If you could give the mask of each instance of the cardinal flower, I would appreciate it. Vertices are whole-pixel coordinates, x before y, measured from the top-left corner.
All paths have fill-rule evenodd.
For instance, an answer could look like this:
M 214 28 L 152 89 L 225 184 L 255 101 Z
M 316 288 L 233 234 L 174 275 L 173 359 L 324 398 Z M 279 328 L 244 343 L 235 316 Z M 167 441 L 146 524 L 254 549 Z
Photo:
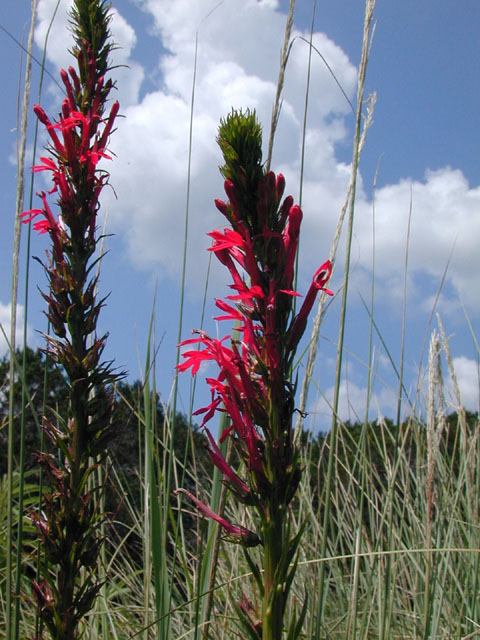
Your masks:
M 210 388 L 211 402 L 194 413 L 202 416 L 210 458 L 221 473 L 226 485 L 256 525 L 256 532 L 231 523 L 187 491 L 179 490 L 187 495 L 201 514 L 214 520 L 229 534 L 230 538 L 246 547 L 262 542 L 263 573 L 256 568 L 256 585 L 260 589 L 261 613 L 240 606 L 238 610 L 249 633 L 262 633 L 264 638 L 280 640 L 283 632 L 283 618 L 294 571 L 289 568 L 297 552 L 302 530 L 290 537 L 289 506 L 297 490 L 301 475 L 300 454 L 295 443 L 292 427 L 295 404 L 295 384 L 291 381 L 295 353 L 318 293 L 332 294 L 326 287 L 333 267 L 328 260 L 317 270 L 299 312 L 295 314 L 295 299 L 301 294 L 294 290 L 295 270 L 303 212 L 290 195 L 284 198 L 285 177 L 264 170 L 261 160 L 261 130 L 253 113 L 233 112 L 220 126 L 218 141 L 226 163 L 221 169 L 227 201 L 216 200 L 214 204 L 230 225 L 222 231 L 217 229 L 208 234 L 214 242 L 210 249 L 230 273 L 232 293 L 223 300 L 216 300 L 216 306 L 222 312 L 215 320 L 235 322 L 235 332 L 218 340 L 200 330 L 195 338 L 186 340 L 179 346 L 187 347 L 177 371 L 190 370 L 195 376 L 204 362 L 216 365 L 219 375 L 207 377 L 206 381 Z M 219 435 L 219 443 L 230 440 L 236 467 L 222 452 L 206 426 L 220 412 L 227 420 L 227 425 Z M 250 567 L 257 567 L 256 562 L 245 548 Z

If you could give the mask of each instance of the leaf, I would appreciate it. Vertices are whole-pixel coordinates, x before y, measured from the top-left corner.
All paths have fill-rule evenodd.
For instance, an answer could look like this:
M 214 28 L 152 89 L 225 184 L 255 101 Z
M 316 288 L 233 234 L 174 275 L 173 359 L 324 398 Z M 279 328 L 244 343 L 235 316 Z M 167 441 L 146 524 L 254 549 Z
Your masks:
M 295 603 L 294 606 L 294 612 L 289 626 L 287 638 L 286 640 L 297 640 L 300 636 L 301 631 L 304 623 L 307 611 L 308 603 L 308 594 L 306 591 L 304 601 L 298 622 L 296 619 L 296 614 Z
M 259 570 L 258 566 L 252 559 L 250 555 L 245 547 L 243 547 L 245 557 L 252 573 L 259 590 L 262 600 L 264 596 L 264 587 L 262 577 Z

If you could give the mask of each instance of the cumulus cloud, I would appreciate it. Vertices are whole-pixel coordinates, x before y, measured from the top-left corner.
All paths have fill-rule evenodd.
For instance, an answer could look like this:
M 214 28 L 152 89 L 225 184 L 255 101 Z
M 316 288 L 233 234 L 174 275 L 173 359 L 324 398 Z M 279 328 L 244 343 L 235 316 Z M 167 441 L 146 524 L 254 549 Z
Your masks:
M 450 294 L 442 296 L 442 310 L 449 312 L 458 310 L 458 296 L 462 299 L 470 310 L 478 313 L 480 309 L 480 300 L 477 293 L 480 287 L 480 256 L 475 238 L 480 237 L 480 188 L 471 188 L 461 171 L 447 167 L 436 171 L 427 170 L 424 182 L 404 180 L 394 185 L 387 185 L 377 191 L 375 205 L 375 225 L 377 276 L 380 284 L 393 300 L 401 298 L 403 285 L 403 269 L 407 244 L 408 217 L 411 209 L 411 223 L 408 260 L 410 277 L 409 288 L 411 299 L 425 310 L 430 311 L 443 275 L 446 269 L 446 281 L 450 288 Z M 360 265 L 370 268 L 372 239 L 371 218 L 367 210 L 368 203 L 360 202 L 360 214 L 357 218 L 356 234 L 360 249 Z M 423 286 L 416 288 L 416 280 L 423 275 Z

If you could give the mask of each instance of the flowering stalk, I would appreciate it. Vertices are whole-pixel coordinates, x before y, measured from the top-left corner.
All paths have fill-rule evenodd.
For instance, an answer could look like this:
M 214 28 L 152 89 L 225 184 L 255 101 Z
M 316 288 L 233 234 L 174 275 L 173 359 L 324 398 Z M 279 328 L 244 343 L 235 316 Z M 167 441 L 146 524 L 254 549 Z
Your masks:
M 93 274 L 98 261 L 97 217 L 100 195 L 110 176 L 97 165 L 102 158 L 109 159 L 106 147 L 120 106 L 115 101 L 107 112 L 107 100 L 114 83 L 105 77 L 109 69 L 108 58 L 113 46 L 110 41 L 108 8 L 103 0 L 74 0 L 70 18 L 75 45 L 71 48 L 78 67 L 60 71 L 66 94 L 57 120 L 53 122 L 39 105 L 33 109 L 50 136 L 49 153 L 33 171 L 50 173 L 54 185 L 48 193 L 40 192 L 41 207 L 21 214 L 25 223 L 35 220 L 34 227 L 40 234 L 49 234 L 51 245 L 44 267 L 50 292 L 41 294 L 48 305 L 47 316 L 54 334 L 47 336 L 47 351 L 50 357 L 65 370 L 69 388 L 69 414 L 56 426 L 43 417 L 43 427 L 54 451 L 38 454 L 39 462 L 46 473 L 49 486 L 41 512 L 31 513 L 45 555 L 40 581 L 33 581 L 33 592 L 43 624 L 55 640 L 70 640 L 80 637 L 79 623 L 92 606 L 100 587 L 97 562 L 102 541 L 99 530 L 104 517 L 99 507 L 101 487 L 92 487 L 96 468 L 114 433 L 112 384 L 120 377 L 102 358 L 107 336 L 98 337 L 96 331 L 97 320 L 105 299 L 97 300 L 98 275 Z M 48 195 L 56 193 L 59 215 L 55 216 L 48 201 Z M 40 629 L 36 638 L 43 637 Z
M 302 213 L 290 195 L 282 200 L 285 184 L 284 177 L 262 169 L 261 130 L 254 113 L 233 112 L 221 123 L 218 140 L 226 163 L 221 168 L 229 202 L 216 201 L 216 206 L 231 225 L 223 231 L 216 230 L 208 234 L 215 240 L 211 249 L 230 273 L 232 294 L 215 303 L 222 313 L 216 320 L 234 320 L 241 339 L 213 339 L 203 332 L 181 344 L 198 347 L 183 353 L 184 362 L 177 367 L 181 371 L 190 369 L 194 375 L 204 361 L 215 361 L 220 372 L 217 378 L 207 378 L 212 397 L 211 404 L 195 412 L 204 415 L 202 427 L 219 411 L 226 411 L 230 422 L 219 439 L 231 438 L 241 464 L 238 471 L 232 470 L 207 429 L 208 452 L 235 498 L 251 511 L 256 531 L 229 522 L 187 493 L 201 513 L 216 520 L 233 540 L 243 545 L 262 599 L 260 612 L 245 597 L 237 603 L 237 609 L 250 639 L 281 640 L 284 629 L 283 618 L 296 567 L 297 552 L 303 529 L 291 532 L 288 510 L 301 478 L 300 453 L 294 442 L 292 424 L 295 407 L 296 384 L 290 380 L 294 357 L 318 290 L 331 294 L 325 287 L 331 273 L 331 264 L 327 260 L 317 271 L 298 313 L 294 312 L 294 297 L 300 295 L 292 288 Z M 288 640 L 300 637 L 305 610 L 289 625 Z M 264 572 L 259 572 L 247 548 L 261 544 Z

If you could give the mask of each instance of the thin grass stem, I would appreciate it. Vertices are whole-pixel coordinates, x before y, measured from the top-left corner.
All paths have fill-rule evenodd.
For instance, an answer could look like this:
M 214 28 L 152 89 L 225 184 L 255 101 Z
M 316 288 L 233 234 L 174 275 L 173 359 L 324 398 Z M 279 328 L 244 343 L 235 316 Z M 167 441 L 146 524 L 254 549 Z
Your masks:
M 274 140 L 281 109 L 281 97 L 283 89 L 286 68 L 288 60 L 290 38 L 292 29 L 295 4 L 295 0 L 290 0 L 289 10 L 286 23 L 283 47 L 281 56 L 279 73 L 276 88 L 276 94 L 272 114 L 270 132 L 268 146 L 267 158 L 265 164 L 265 169 L 267 173 L 270 169 L 273 151 Z
M 350 260 L 355 204 L 356 181 L 359 163 L 362 121 L 362 110 L 367 66 L 371 41 L 373 13 L 375 5 L 375 0 L 367 0 L 366 4 L 362 48 L 357 94 L 357 110 L 352 163 L 352 181 L 347 236 L 341 311 L 337 355 L 337 363 L 335 380 L 332 421 L 330 433 L 330 443 L 325 492 L 325 500 L 323 526 L 320 551 L 322 556 L 326 555 L 328 534 L 330 526 L 330 516 L 331 494 L 334 455 L 338 424 L 338 414 L 344 338 L 350 264 Z M 324 580 L 325 564 L 320 565 L 318 605 L 319 611 L 317 630 L 317 634 L 319 638 L 323 621 L 325 584 Z
M 14 230 L 14 243 L 12 263 L 10 336 L 11 355 L 10 366 L 9 415 L 8 442 L 8 506 L 7 539 L 7 579 L 6 590 L 7 604 L 6 628 L 9 634 L 11 630 L 12 590 L 12 565 L 13 541 L 12 537 L 13 521 L 12 515 L 13 505 L 13 441 L 14 437 L 13 424 L 13 397 L 15 372 L 13 355 L 16 349 L 16 329 L 18 286 L 21 225 L 20 214 L 23 210 L 25 153 L 28 123 L 28 115 L 31 81 L 31 58 L 33 47 L 33 40 L 36 17 L 37 0 L 32 1 L 30 29 L 27 43 L 24 90 L 22 104 L 20 131 L 20 143 L 17 149 L 17 185 Z M 13 625 L 13 638 L 17 640 L 19 632 L 19 597 L 21 585 L 21 555 L 23 532 L 23 505 L 24 461 L 25 453 L 24 447 L 25 413 L 22 409 L 20 440 L 19 485 L 19 498 L 18 507 L 19 513 L 16 544 L 15 603 Z M 25 311 L 24 324 L 25 331 L 27 324 L 27 318 Z M 22 392 L 22 407 L 24 408 L 24 392 Z

